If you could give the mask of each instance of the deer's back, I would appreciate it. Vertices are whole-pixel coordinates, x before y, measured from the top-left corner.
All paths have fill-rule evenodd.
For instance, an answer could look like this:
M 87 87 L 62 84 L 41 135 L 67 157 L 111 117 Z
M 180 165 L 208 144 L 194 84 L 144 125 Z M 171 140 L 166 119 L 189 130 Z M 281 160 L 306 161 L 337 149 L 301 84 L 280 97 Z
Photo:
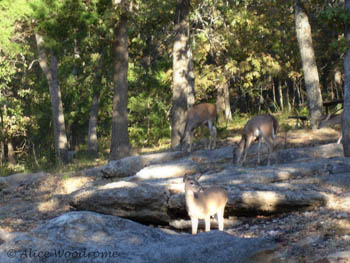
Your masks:
M 243 133 L 248 135 L 250 134 L 254 135 L 257 128 L 267 136 L 271 136 L 274 130 L 274 134 L 276 134 L 278 129 L 278 123 L 277 119 L 273 116 L 269 114 L 264 114 L 262 115 L 255 116 L 255 117 L 248 121 L 243 130 Z
M 216 108 L 213 104 L 209 103 L 204 103 L 193 106 L 188 112 L 187 119 L 190 119 L 195 120 L 199 123 L 205 121 L 206 121 L 209 119 L 215 122 L 216 118 Z

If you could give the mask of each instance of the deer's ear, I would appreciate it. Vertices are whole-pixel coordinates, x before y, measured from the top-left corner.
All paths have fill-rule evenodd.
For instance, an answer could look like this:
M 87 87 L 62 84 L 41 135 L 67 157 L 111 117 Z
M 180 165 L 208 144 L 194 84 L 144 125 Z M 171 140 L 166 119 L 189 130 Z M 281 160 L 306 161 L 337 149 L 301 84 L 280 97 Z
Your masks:
M 188 178 L 188 176 L 186 175 L 184 175 L 183 180 L 184 183 Z

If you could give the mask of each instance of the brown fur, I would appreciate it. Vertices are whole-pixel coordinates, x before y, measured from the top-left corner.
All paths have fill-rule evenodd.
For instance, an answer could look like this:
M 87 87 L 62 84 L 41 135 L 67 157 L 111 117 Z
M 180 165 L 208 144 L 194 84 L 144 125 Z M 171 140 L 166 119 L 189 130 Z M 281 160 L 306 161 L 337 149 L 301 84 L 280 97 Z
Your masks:
M 203 103 L 194 106 L 188 110 L 186 119 L 186 123 L 184 133 L 181 139 L 181 145 L 186 144 L 185 150 L 191 152 L 192 146 L 193 134 L 195 129 L 199 126 L 201 127 L 201 136 L 203 136 L 203 132 L 205 124 L 208 124 L 210 134 L 210 138 L 208 148 L 215 148 L 216 142 L 216 129 L 215 125 L 216 121 L 216 109 L 215 105 L 208 103 Z M 189 139 L 189 143 L 187 142 Z M 188 149 L 189 146 L 189 151 Z
M 233 158 L 237 164 L 241 165 L 245 162 L 247 153 L 248 150 L 254 141 L 258 139 L 259 143 L 258 152 L 258 163 L 260 163 L 260 152 L 261 138 L 263 138 L 269 149 L 268 164 L 270 166 L 270 158 L 275 147 L 274 143 L 276 138 L 279 126 L 277 119 L 273 116 L 269 114 L 263 114 L 254 117 L 246 123 L 244 127 L 242 132 L 242 136 L 240 141 L 233 152 Z M 275 161 L 277 163 L 277 157 Z M 243 159 L 241 159 L 243 154 Z

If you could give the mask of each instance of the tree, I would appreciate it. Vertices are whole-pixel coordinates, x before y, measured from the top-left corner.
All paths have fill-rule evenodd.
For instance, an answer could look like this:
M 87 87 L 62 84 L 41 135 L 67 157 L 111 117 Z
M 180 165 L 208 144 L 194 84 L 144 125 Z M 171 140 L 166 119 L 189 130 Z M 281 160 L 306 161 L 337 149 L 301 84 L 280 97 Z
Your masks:
M 175 19 L 175 34 L 176 34 L 173 46 L 173 89 L 172 106 L 171 119 L 172 123 L 171 136 L 171 144 L 172 148 L 179 146 L 181 135 L 184 132 L 186 115 L 188 104 L 190 91 L 193 91 L 194 79 L 192 71 L 192 66 L 189 36 L 189 17 L 190 5 L 189 0 L 177 0 Z
M 97 154 L 98 150 L 97 126 L 97 121 L 99 106 L 100 89 L 99 87 L 95 87 L 93 94 L 90 112 L 89 122 L 88 135 L 88 150 L 92 153 Z
M 302 5 L 298 0 L 294 0 L 295 22 L 296 31 L 300 53 L 302 62 L 302 66 L 304 74 L 305 85 L 307 93 L 308 105 L 309 112 L 310 116 L 310 121 L 312 129 L 317 129 L 318 123 L 322 116 L 322 99 L 319 81 L 319 77 L 316 62 L 312 40 L 311 29 L 308 17 Z
M 114 74 L 113 78 L 114 86 L 113 107 L 112 122 L 112 134 L 110 154 L 109 160 L 116 160 L 129 155 L 130 151 L 128 131 L 128 116 L 127 112 L 128 98 L 128 53 L 128 16 L 126 8 L 124 8 L 114 29 L 115 38 L 113 46 L 113 49 L 115 53 L 114 62 Z M 124 1 L 124 3 L 128 3 L 128 1 Z
M 227 126 L 228 121 L 232 121 L 232 117 L 230 105 L 229 94 L 228 86 L 227 82 L 223 82 L 218 84 L 217 88 L 216 107 L 219 119 L 220 122 L 223 117 L 224 117 Z
M 346 54 L 344 60 L 344 111 L 342 121 L 342 141 L 344 153 L 344 156 L 350 157 L 350 49 L 347 45 Z M 349 45 L 350 41 L 350 25 L 349 21 L 350 9 L 350 0 L 345 0 L 345 10 L 347 13 L 347 18 L 345 22 L 345 37 L 348 45 Z
M 50 56 L 51 60 L 49 66 L 48 59 L 47 54 L 46 54 L 44 38 L 43 38 L 38 31 L 35 36 L 38 52 L 38 57 L 40 66 L 46 77 L 49 87 L 51 101 L 52 111 L 53 124 L 54 128 L 54 135 L 56 158 L 64 163 L 68 163 L 68 143 L 66 134 L 62 100 L 61 97 L 61 93 L 59 85 L 59 78 L 58 59 L 51 48 Z

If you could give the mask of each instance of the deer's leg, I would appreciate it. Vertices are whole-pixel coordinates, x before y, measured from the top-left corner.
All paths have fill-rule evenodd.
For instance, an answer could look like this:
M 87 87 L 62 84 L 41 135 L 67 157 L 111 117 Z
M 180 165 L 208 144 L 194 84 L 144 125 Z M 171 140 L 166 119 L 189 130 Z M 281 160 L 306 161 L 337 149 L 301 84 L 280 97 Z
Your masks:
M 269 154 L 268 155 L 268 165 L 270 165 L 270 162 L 271 156 L 274 150 L 274 140 L 264 135 L 263 134 L 264 141 L 268 147 Z
M 216 141 L 217 131 L 215 126 L 213 126 L 211 130 L 211 136 L 210 134 L 211 140 L 211 149 L 215 149 L 216 147 Z
M 209 120 L 208 123 L 209 132 L 210 132 L 209 144 L 208 148 L 210 149 L 214 149 L 216 146 L 216 137 L 217 133 L 216 128 L 213 124 L 212 121 Z
M 219 230 L 222 231 L 223 231 L 224 227 L 224 210 L 220 210 L 217 212 L 218 226 Z
M 260 163 L 260 157 L 261 143 L 261 137 L 259 137 L 258 140 L 258 160 L 257 161 L 259 165 Z
M 198 224 L 198 218 L 191 217 L 192 228 L 192 232 L 193 236 L 195 234 L 197 234 Z
M 206 216 L 208 217 L 205 217 L 205 231 L 208 232 L 210 231 L 210 216 Z
M 201 123 L 200 126 L 201 133 L 200 134 L 200 142 L 201 140 L 204 136 L 204 134 L 205 124 Z M 203 139 L 205 139 L 204 142 L 204 147 L 206 150 L 208 146 L 208 142 L 206 138 Z
M 244 149 L 243 148 L 244 154 L 243 159 L 241 163 L 242 165 L 245 162 L 248 150 L 251 144 L 252 143 L 254 138 L 252 137 L 254 136 L 247 136 L 245 144 Z
M 340 144 L 342 140 L 342 131 L 341 134 L 337 142 L 337 144 Z

